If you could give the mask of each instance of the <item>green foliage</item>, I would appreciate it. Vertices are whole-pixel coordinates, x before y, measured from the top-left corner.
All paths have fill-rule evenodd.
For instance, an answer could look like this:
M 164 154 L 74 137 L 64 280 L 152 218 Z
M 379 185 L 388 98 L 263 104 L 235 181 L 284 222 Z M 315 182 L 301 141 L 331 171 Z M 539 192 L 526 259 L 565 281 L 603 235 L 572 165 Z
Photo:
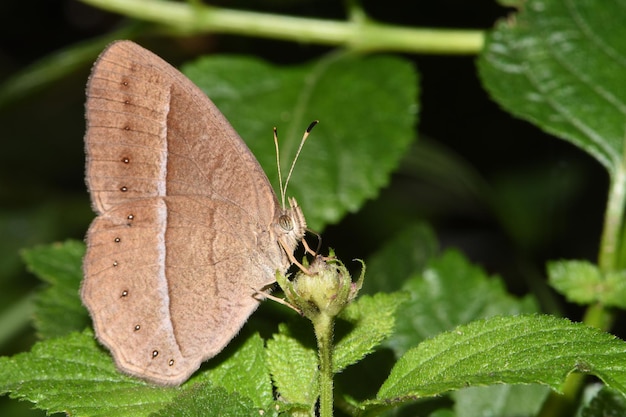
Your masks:
M 432 258 L 427 266 L 407 280 L 404 289 L 411 295 L 411 301 L 404 306 L 398 314 L 398 322 L 395 334 L 386 344 L 394 350 L 397 355 L 402 355 L 410 348 L 425 340 L 445 331 L 477 319 L 499 315 L 512 315 L 523 313 L 537 312 L 537 308 L 532 297 L 527 297 L 522 300 L 517 300 L 506 292 L 502 282 L 498 277 L 488 278 L 482 269 L 469 263 L 461 254 L 455 251 L 447 251 L 439 257 Z
M 409 298 L 407 293 L 400 292 L 395 293 L 380 293 L 373 296 L 363 296 L 352 303 L 339 315 L 339 319 L 345 321 L 350 325 L 351 331 L 337 341 L 334 354 L 334 371 L 339 372 L 348 366 L 357 362 L 373 351 L 380 343 L 391 335 L 394 330 L 397 312 Z
M 479 69 L 484 85 L 501 106 L 515 115 L 530 121 L 545 130 L 572 143 L 592 155 L 613 175 L 623 162 L 623 143 L 626 136 L 624 110 L 626 91 L 623 87 L 623 69 L 626 52 L 626 29 L 619 17 L 623 11 L 623 4 L 616 0 L 579 2 L 566 0 L 542 1 L 544 0 L 526 1 L 522 10 L 513 17 L 498 23 L 495 30 L 491 32 L 479 61 Z
M 266 407 L 273 402 L 272 388 L 264 344 L 264 342 L 257 333 L 249 336 L 241 346 L 224 361 L 198 377 L 198 381 L 206 381 L 216 387 L 224 388 L 228 392 L 242 394 L 254 407 L 261 408 Z
M 410 316 L 427 314 L 442 316 L 446 303 L 454 304 L 454 298 L 447 302 L 446 279 L 457 278 L 457 285 L 463 282 L 468 288 L 459 287 L 463 295 L 478 291 L 484 294 L 479 303 L 466 304 L 467 311 L 453 320 L 470 322 L 413 345 L 400 359 L 374 399 L 359 405 L 364 410 L 436 395 L 470 386 L 497 384 L 541 383 L 558 390 L 567 374 L 576 371 L 597 375 L 610 387 L 622 391 L 626 385 L 625 359 L 626 343 L 598 330 L 562 319 L 538 315 L 500 316 L 472 321 L 475 317 L 516 312 L 528 307 L 510 300 L 504 304 L 507 296 L 496 278 L 487 279 L 480 270 L 470 265 L 455 251 L 434 259 L 424 272 L 424 280 L 410 280 L 405 292 L 360 297 L 339 316 L 350 325 L 350 329 L 338 339 L 336 349 L 336 371 L 340 370 L 364 357 L 393 330 L 397 309 Z M 147 415 L 152 411 L 177 413 L 199 408 L 209 410 L 216 404 L 202 404 L 200 398 L 223 399 L 226 413 L 251 413 L 255 410 L 272 408 L 273 399 L 270 375 L 282 399 L 293 407 L 300 404 L 302 410 L 313 410 L 317 396 L 316 373 L 317 365 L 314 345 L 285 326 L 267 342 L 266 350 L 259 335 L 248 336 L 243 345 L 212 368 L 202 370 L 181 388 L 159 388 L 121 374 L 116 369 L 108 353 L 97 345 L 90 330 L 41 341 L 30 352 L 0 359 L 0 391 L 35 402 L 37 406 L 53 412 L 60 411 L 86 415 Z M 61 259 L 76 253 L 78 244 L 70 242 L 62 246 L 50 247 Z M 68 291 L 76 284 L 57 279 L 49 291 Z M 442 310 L 420 312 L 426 302 L 443 305 Z M 76 388 L 91 395 L 75 396 Z M 45 256 L 26 257 L 40 262 Z M 192 402 L 181 403 L 180 398 L 193 398 Z M 62 262 L 60 272 L 71 266 Z M 192 394 L 198 392 L 203 386 L 203 394 L 199 397 Z M 397 333 L 411 333 L 399 327 Z M 493 304 L 485 310 L 485 300 Z M 399 324 L 407 316 L 399 314 Z
M 490 30 L 478 62 L 479 76 L 486 89 L 503 109 L 582 149 L 605 167 L 612 181 L 598 261 L 562 260 L 547 263 L 548 283 L 569 301 L 587 308 L 583 324 L 543 314 L 534 295 L 513 296 L 502 277 L 488 273 L 454 248 L 440 252 L 436 232 L 416 215 L 397 235 L 379 244 L 367 263 L 364 293 L 342 311 L 335 324 L 332 371 L 343 379 L 334 393 L 336 408 L 350 416 L 425 414 L 454 417 L 549 415 L 542 408 L 547 397 L 561 391 L 583 417 L 625 415 L 626 377 L 626 343 L 607 332 L 614 309 L 626 308 L 624 237 L 624 175 L 626 27 L 620 0 L 500 0 L 501 4 L 520 8 Z M 288 194 L 297 198 L 312 229 L 318 231 L 363 208 L 367 200 L 378 196 L 411 149 L 420 102 L 416 102 L 419 76 L 409 60 L 395 56 L 366 54 L 340 50 L 298 66 L 276 66 L 249 56 L 210 56 L 185 65 L 183 71 L 209 95 L 245 139 L 278 190 L 271 128 L 278 126 L 283 174 L 287 171 L 305 127 L 314 119 L 320 119 L 300 158 Z M 118 372 L 108 352 L 95 341 L 88 316 L 78 297 L 84 245 L 76 240 L 22 251 L 27 268 L 46 284 L 35 296 L 35 327 L 40 340 L 26 352 L 0 358 L 0 394 L 27 401 L 45 412 L 81 416 L 180 416 L 203 415 L 238 416 L 313 416 L 320 407 L 320 361 L 309 323 L 298 315 L 274 328 L 254 327 L 256 316 L 224 351 L 205 365 L 181 387 L 157 387 Z M 489 204 L 516 242 L 526 250 L 535 245 L 547 223 L 540 203 L 564 187 L 545 185 L 548 168 L 489 187 L 472 183 L 478 172 L 467 168 L 454 173 L 455 159 L 433 154 L 423 165 L 479 195 L 493 192 Z M 571 378 L 573 374 L 595 375 L 602 383 L 598 390 L 587 384 L 585 401 L 577 395 L 585 382 Z M 28 76 L 0 95 L 0 105 L 9 102 L 30 82 Z M 372 26 L 365 18 L 359 42 L 365 51 Z M 83 45 L 67 63 L 73 66 L 94 48 Z M 350 2 L 352 17 L 360 15 L 356 2 Z M 594 320 L 590 310 L 604 316 L 604 320 Z M 370 38 L 371 50 L 380 45 Z M 358 379 L 365 368 L 369 377 Z
M 584 305 L 598 302 L 606 306 L 626 308 L 626 271 L 609 272 L 604 275 L 597 266 L 585 261 L 555 261 L 547 264 L 549 282 L 556 290 L 565 295 L 569 301 Z
M 128 416 L 146 415 L 160 409 L 175 398 L 179 389 L 171 389 L 155 387 L 141 381 L 124 376 L 117 371 L 108 353 L 98 346 L 91 331 L 86 329 L 83 333 L 73 333 L 61 338 L 51 339 L 37 343 L 30 352 L 16 355 L 10 358 L 6 357 L 0 358 L 0 393 L 10 392 L 12 397 L 26 399 L 34 403 L 41 409 L 78 415 L 105 416 L 109 415 Z
M 36 299 L 37 311 L 35 318 L 35 325 L 40 337 L 44 339 L 64 335 L 74 331 L 82 331 L 90 322 L 89 317 L 77 296 L 82 276 L 81 261 L 85 251 L 84 243 L 76 241 L 68 241 L 64 243 L 47 246 L 42 246 L 22 251 L 22 256 L 30 271 L 35 274 L 48 284 L 44 290 L 40 291 Z
M 268 362 L 273 380 L 282 398 L 288 402 L 302 405 L 305 410 L 312 410 L 319 393 L 317 381 L 317 355 L 313 344 L 307 344 L 289 335 L 289 330 L 282 324 L 280 333 L 276 334 L 267 343 Z
M 236 417 L 243 416 L 256 417 L 260 415 L 277 415 L 274 413 L 268 413 L 261 409 L 255 408 L 249 398 L 242 396 L 235 392 L 229 392 L 222 388 L 215 388 L 208 384 L 198 384 L 180 394 L 165 408 L 153 414 L 154 417 L 176 417 L 199 416 L 213 416 Z
M 258 335 L 253 335 L 233 354 L 213 368 L 199 374 L 188 384 L 180 388 L 156 387 L 140 380 L 123 375 L 117 370 L 108 353 L 98 345 L 91 330 L 80 333 L 72 333 L 61 338 L 50 339 L 36 344 L 30 352 L 0 359 L 0 392 L 11 392 L 13 397 L 26 399 L 36 403 L 38 407 L 53 412 L 64 412 L 74 415 L 101 416 L 113 415 L 124 416 L 146 416 L 155 411 L 174 410 L 191 412 L 201 401 L 179 403 L 179 397 L 191 396 L 200 389 L 210 398 L 223 398 L 226 409 L 241 410 L 243 406 L 251 413 L 270 406 L 273 401 L 271 384 L 265 358 L 263 342 Z M 217 407 L 214 403 L 202 407 Z
M 408 351 L 397 363 L 377 395 L 377 400 L 382 403 L 393 402 L 436 395 L 468 386 L 490 385 L 500 383 L 517 384 L 540 383 L 551 386 L 555 390 L 559 390 L 564 378 L 572 371 L 597 374 L 606 384 L 622 391 L 626 388 L 626 342 L 591 327 L 550 316 L 523 315 L 519 316 L 503 316 L 475 321 L 439 335 Z

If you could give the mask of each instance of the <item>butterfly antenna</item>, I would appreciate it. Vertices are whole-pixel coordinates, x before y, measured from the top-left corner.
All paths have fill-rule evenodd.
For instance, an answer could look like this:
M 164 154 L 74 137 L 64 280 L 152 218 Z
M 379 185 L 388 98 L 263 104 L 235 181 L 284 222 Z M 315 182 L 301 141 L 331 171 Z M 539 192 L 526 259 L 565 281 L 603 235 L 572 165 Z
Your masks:
M 284 206 L 284 196 L 293 171 L 297 160 L 300 154 L 305 142 L 309 135 L 311 131 L 319 122 L 318 120 L 313 120 L 307 128 L 304 133 L 297 151 L 292 163 L 286 180 L 284 186 L 281 191 L 283 195 L 283 208 Z
M 282 180 L 280 160 L 279 147 L 277 131 L 276 127 L 273 128 L 273 133 L 275 148 L 276 159 L 278 175 L 279 185 L 280 189 L 281 199 L 282 208 L 285 209 L 285 190 L 283 186 Z

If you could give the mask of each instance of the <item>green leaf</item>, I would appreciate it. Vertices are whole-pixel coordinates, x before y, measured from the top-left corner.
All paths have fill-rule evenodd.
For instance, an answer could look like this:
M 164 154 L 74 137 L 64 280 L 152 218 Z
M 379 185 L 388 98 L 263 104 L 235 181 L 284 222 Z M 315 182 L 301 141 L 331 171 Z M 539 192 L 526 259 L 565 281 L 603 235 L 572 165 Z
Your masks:
M 497 317 L 473 322 L 428 340 L 406 353 L 397 363 L 377 395 L 378 403 L 405 401 L 437 395 L 464 387 L 497 384 L 525 384 L 534 383 L 545 384 L 558 391 L 567 374 L 575 370 L 599 376 L 607 385 L 623 392 L 626 388 L 626 342 L 594 328 L 550 316 L 524 315 L 515 317 Z
M 408 279 L 415 274 L 421 272 L 430 260 L 438 251 L 438 243 L 431 227 L 423 223 L 408 224 L 400 233 L 387 243 L 375 254 L 367 260 L 367 270 L 362 292 L 372 294 L 379 292 L 390 292 L 400 290 Z
M 621 164 L 625 134 L 624 115 L 626 111 L 626 75 L 624 68 L 626 61 L 626 26 L 623 21 L 624 5 L 620 0 L 591 0 L 587 1 L 557 0 L 528 0 L 516 15 L 500 22 L 488 38 L 478 63 L 483 84 L 497 102 L 514 115 L 530 121 L 550 133 L 569 141 L 589 153 L 604 165 L 613 176 Z
M 482 269 L 469 263 L 462 254 L 454 250 L 449 250 L 437 258 L 432 259 L 421 275 L 415 275 L 403 288 L 410 293 L 411 299 L 403 305 L 398 315 L 395 334 L 386 342 L 399 356 L 423 340 L 455 327 L 478 319 L 492 316 L 536 312 L 537 308 L 531 296 L 520 300 L 508 294 L 504 284 L 499 277 L 488 277 Z
M 601 274 L 597 266 L 585 261 L 556 261 L 547 263 L 547 270 L 550 285 L 566 297 L 570 301 L 582 304 L 590 304 L 598 299 L 597 289 L 601 285 L 603 280 Z
M 319 391 L 317 376 L 318 366 L 318 360 L 315 345 L 306 345 L 298 339 L 292 336 L 286 325 L 282 324 L 279 327 L 279 333 L 275 334 L 272 339 L 267 341 L 267 362 L 271 375 L 280 397 L 288 402 L 306 405 L 307 410 L 313 410 Z
M 22 251 L 22 256 L 29 270 L 49 285 L 47 288 L 39 293 L 36 300 L 35 326 L 40 338 L 49 338 L 61 336 L 74 331 L 81 331 L 91 323 L 88 315 L 79 298 L 79 289 L 82 278 L 82 259 L 85 249 L 84 243 L 77 241 L 67 241 L 63 243 L 41 246 Z
M 597 266 L 585 261 L 557 261 L 548 263 L 549 284 L 565 296 L 569 301 L 584 305 L 598 302 L 611 307 L 626 307 L 626 271 L 611 272 L 603 275 Z
M 37 408 L 46 410 L 50 413 L 64 412 L 70 415 L 91 416 L 110 416 L 127 417 L 146 416 L 167 404 L 180 392 L 181 388 L 168 388 L 152 386 L 140 380 L 123 375 L 116 369 L 110 356 L 98 346 L 91 331 L 80 333 L 73 333 L 61 338 L 51 339 L 35 344 L 31 351 L 13 356 L 0 358 L 0 394 L 9 393 L 12 398 L 25 399 L 34 403 Z
M 581 410 L 581 417 L 618 417 L 626 415 L 626 399 L 623 394 L 607 388 L 602 388 L 586 406 Z
M 547 387 L 539 385 L 495 385 L 484 387 L 475 387 L 454 391 L 453 396 L 455 401 L 454 408 L 455 412 L 454 417 L 512 416 L 535 416 L 539 411 L 547 396 L 550 391 Z
M 263 339 L 256 333 L 249 337 L 231 353 L 230 345 L 225 352 L 229 354 L 225 360 L 210 370 L 203 370 L 196 375 L 195 381 L 209 381 L 213 386 L 225 388 L 227 392 L 240 394 L 246 397 L 257 408 L 264 408 L 273 402 L 272 386 L 266 362 L 266 355 Z M 239 334 L 237 341 L 243 335 Z
M 408 294 L 399 292 L 389 294 L 381 293 L 371 296 L 362 296 L 352 303 L 340 314 L 339 318 L 345 320 L 353 326 L 345 336 L 337 338 L 333 356 L 333 372 L 340 372 L 346 367 L 360 360 L 372 351 L 387 337 L 392 333 L 394 328 L 396 311 L 404 301 L 408 300 Z
M 37 343 L 30 352 L 0 358 L 0 394 L 9 393 L 11 397 L 28 400 L 50 413 L 57 412 L 87 416 L 147 416 L 174 402 L 175 410 L 194 409 L 200 400 L 194 400 L 187 403 L 177 403 L 177 396 L 199 384 L 222 389 L 211 393 L 217 399 L 224 397 L 224 407 L 231 407 L 232 403 L 249 405 L 251 410 L 267 409 L 273 402 L 272 389 L 264 357 L 263 340 L 257 335 L 247 338 L 234 354 L 227 356 L 213 369 L 204 369 L 196 374 L 186 383 L 180 387 L 159 387 L 121 373 L 117 370 L 109 353 L 98 345 L 90 329 L 80 333 L 72 333 L 64 337 Z M 220 407 L 218 402 L 210 407 Z M 225 397 L 223 393 L 235 395 Z
M 311 228 L 320 231 L 326 224 L 338 222 L 347 212 L 354 212 L 368 199 L 376 196 L 380 188 L 388 184 L 391 172 L 395 169 L 413 138 L 417 108 L 416 75 L 411 65 L 403 59 L 389 56 L 360 56 L 337 53 L 306 65 L 287 68 L 275 67 L 258 59 L 239 57 L 206 57 L 184 67 L 184 72 L 207 93 L 246 141 L 270 178 L 275 190 L 278 190 L 274 147 L 272 141 L 272 128 L 278 127 L 281 154 L 282 172 L 286 174 L 305 128 L 316 118 L 320 121 L 305 146 L 287 193 L 297 198 Z
M 195 385 L 190 389 L 184 391 L 171 402 L 166 408 L 150 416 L 159 417 L 180 417 L 203 416 L 238 417 L 242 416 L 257 417 L 261 415 L 266 415 L 263 409 L 260 409 L 253 405 L 250 399 L 235 393 L 230 393 L 223 388 L 214 388 L 208 383 L 204 383 Z

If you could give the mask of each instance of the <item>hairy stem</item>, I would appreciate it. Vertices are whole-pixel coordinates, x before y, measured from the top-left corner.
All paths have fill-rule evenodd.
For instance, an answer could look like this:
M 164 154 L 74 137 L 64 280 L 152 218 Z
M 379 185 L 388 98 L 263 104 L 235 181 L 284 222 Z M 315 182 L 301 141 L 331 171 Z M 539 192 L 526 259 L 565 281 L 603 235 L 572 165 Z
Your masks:
M 188 33 L 215 32 L 330 45 L 341 46 L 358 50 L 373 51 L 377 50 L 445 54 L 476 54 L 482 47 L 484 40 L 484 30 L 463 30 L 402 27 L 377 23 L 363 16 L 349 21 L 338 21 L 287 16 L 265 13 L 236 10 L 164 0 L 82 0 L 84 3 L 131 17 L 172 27 L 179 32 Z
M 620 241 L 624 218 L 624 212 L 626 200 L 626 153 L 621 163 L 612 175 L 604 221 L 604 225 L 600 245 L 598 259 L 598 265 L 602 273 L 614 272 L 620 268 L 620 257 L 619 250 L 622 245 Z M 578 401 L 585 379 L 584 375 L 574 373 L 569 375 L 562 387 L 562 395 L 551 393 L 540 412 L 539 417 L 547 417 L 571 415 Z M 614 314 L 599 302 L 587 307 L 583 320 L 585 324 L 598 328 L 604 331 L 608 331 L 614 322 Z
M 313 322 L 317 340 L 319 359 L 319 367 L 320 417 L 332 417 L 333 413 L 333 377 L 332 354 L 334 317 L 323 313 L 317 316 Z

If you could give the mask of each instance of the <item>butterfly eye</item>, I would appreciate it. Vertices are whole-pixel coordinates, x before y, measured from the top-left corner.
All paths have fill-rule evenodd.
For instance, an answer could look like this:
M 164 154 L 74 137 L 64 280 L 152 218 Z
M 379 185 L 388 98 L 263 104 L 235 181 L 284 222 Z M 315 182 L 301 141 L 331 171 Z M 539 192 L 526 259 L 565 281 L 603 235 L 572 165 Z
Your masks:
M 279 217 L 279 218 L 278 222 L 280 226 L 284 231 L 288 232 L 292 230 L 293 230 L 293 223 L 291 217 L 285 214 L 284 214 Z

